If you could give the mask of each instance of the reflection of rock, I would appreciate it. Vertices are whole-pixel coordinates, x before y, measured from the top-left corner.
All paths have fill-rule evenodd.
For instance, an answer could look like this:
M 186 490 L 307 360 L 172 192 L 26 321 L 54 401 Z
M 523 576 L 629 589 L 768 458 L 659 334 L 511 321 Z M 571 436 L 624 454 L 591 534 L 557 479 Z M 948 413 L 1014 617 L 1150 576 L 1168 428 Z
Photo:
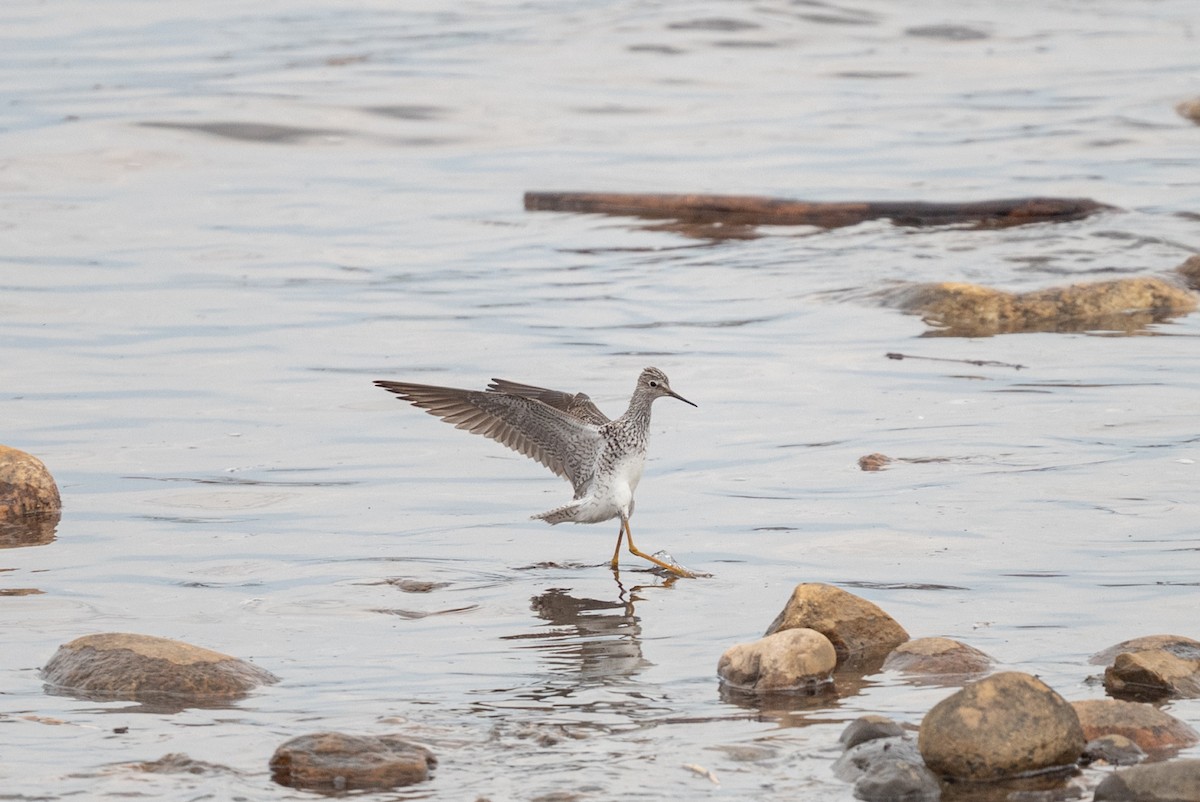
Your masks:
M 108 633 L 81 637 L 61 646 L 41 671 L 44 681 L 55 688 L 91 698 L 110 698 L 138 700 L 167 698 L 201 703 L 240 697 L 259 685 L 276 682 L 277 678 L 263 669 L 234 657 L 178 641 L 136 634 Z
M 937 327 L 939 334 L 976 337 L 1019 332 L 1058 332 L 1104 330 L 1132 333 L 1155 323 L 1192 312 L 1197 306 L 1193 293 L 1158 278 L 1138 277 L 1058 287 L 1024 293 L 1011 293 L 971 284 L 950 282 L 916 285 L 894 293 L 893 303 L 905 311 L 921 314 L 926 322 Z
M 723 653 L 718 664 L 718 674 L 723 682 L 737 689 L 759 692 L 812 690 L 830 681 L 830 675 L 837 663 L 837 655 L 831 642 L 824 635 L 811 629 L 798 628 L 781 631 L 753 642 L 734 645 Z
M 984 653 L 973 647 L 951 639 L 938 637 L 931 637 L 911 640 L 899 646 L 888 655 L 883 665 L 884 670 L 895 670 L 925 681 L 942 682 L 957 682 L 986 673 L 992 667 L 992 659 Z
M 920 750 L 929 769 L 947 778 L 972 781 L 1000 780 L 1028 773 L 1073 767 L 1084 750 L 1085 740 L 1076 712 L 1062 697 L 1035 677 L 1017 672 L 1004 672 L 971 684 L 935 705 L 922 720 L 919 737 Z
M 1194 802 L 1200 799 L 1200 759 L 1187 759 L 1132 767 L 1115 771 L 1103 780 L 1095 790 L 1094 801 L 1099 802 Z
M 1073 702 L 1086 738 L 1090 740 L 1109 734 L 1118 734 L 1130 739 L 1147 752 L 1171 751 L 1188 747 L 1200 742 L 1200 734 L 1185 722 L 1149 704 L 1107 699 L 1098 699 Z
M 39 545 L 51 542 L 59 519 L 61 504 L 58 488 L 42 461 L 23 451 L 0 445 L 0 548 Z
M 1112 696 L 1133 701 L 1154 701 L 1172 697 L 1185 697 L 1192 698 L 1200 696 L 1200 642 L 1180 636 L 1168 635 L 1155 635 L 1128 640 L 1092 656 L 1091 663 L 1113 662 L 1105 671 L 1105 688 Z
M 355 736 L 334 732 L 323 732 L 296 737 L 279 746 L 269 761 L 273 780 L 282 785 L 301 789 L 334 791 L 389 788 L 408 785 L 428 779 L 430 770 L 437 765 L 437 758 L 427 749 L 396 736 Z
M 805 628 L 816 630 L 828 638 L 837 652 L 839 664 L 869 663 L 883 658 L 898 645 L 908 640 L 908 634 L 894 619 L 873 603 L 833 586 L 819 583 L 805 583 L 797 586 L 785 607 L 766 631 L 767 635 L 790 629 Z
M 133 764 L 131 767 L 138 771 L 149 773 L 171 774 L 184 773 L 197 775 L 202 774 L 212 774 L 233 771 L 227 767 L 196 760 L 183 753 L 169 753 L 157 760 Z

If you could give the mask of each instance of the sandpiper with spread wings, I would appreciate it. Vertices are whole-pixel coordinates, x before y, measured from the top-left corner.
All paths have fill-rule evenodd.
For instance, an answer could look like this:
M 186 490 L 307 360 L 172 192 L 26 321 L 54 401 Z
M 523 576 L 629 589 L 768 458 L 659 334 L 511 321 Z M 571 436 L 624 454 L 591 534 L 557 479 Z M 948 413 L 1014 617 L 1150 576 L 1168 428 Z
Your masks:
M 461 429 L 485 436 L 537 461 L 573 484 L 574 496 L 572 502 L 532 517 L 554 524 L 563 522 L 594 523 L 620 518 L 621 526 L 611 565 L 617 569 L 623 537 L 630 552 L 680 576 L 695 577 L 693 572 L 638 550 L 633 542 L 629 521 L 634 509 L 634 493 L 643 472 L 653 400 L 666 396 L 697 406 L 673 391 L 665 374 L 653 366 L 642 371 L 626 411 L 614 420 L 604 415 L 585 393 L 571 394 L 495 378 L 484 392 L 403 382 L 378 381 L 374 384 Z

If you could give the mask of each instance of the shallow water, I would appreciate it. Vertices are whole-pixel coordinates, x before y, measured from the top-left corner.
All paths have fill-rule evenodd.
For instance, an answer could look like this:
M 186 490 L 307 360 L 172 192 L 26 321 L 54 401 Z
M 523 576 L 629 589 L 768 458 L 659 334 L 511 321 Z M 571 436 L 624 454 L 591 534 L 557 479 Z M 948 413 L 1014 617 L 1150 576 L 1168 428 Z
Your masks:
M 1197 91 L 1192 2 L 997 4 L 809 3 L 432 3 L 104 4 L 14 1 L 0 9 L 6 93 L 0 136 L 0 414 L 4 443 L 40 456 L 58 479 L 66 507 L 54 543 L 0 553 L 0 588 L 36 588 L 41 594 L 0 598 L 8 633 L 0 665 L 0 772 L 7 794 L 29 797 L 308 798 L 270 783 L 266 760 L 282 740 L 319 729 L 409 733 L 442 758 L 434 780 L 390 797 L 444 799 L 629 798 L 850 799 L 830 770 L 843 722 L 873 711 L 914 723 L 947 692 L 889 675 L 792 711 L 761 709 L 722 697 L 713 674 L 725 647 L 760 636 L 798 581 L 834 582 L 883 606 L 913 634 L 955 636 L 1079 699 L 1102 696 L 1087 655 L 1128 637 L 1165 631 L 1196 637 L 1199 314 L 1154 326 L 1142 336 L 1027 334 L 973 340 L 930 336 L 919 319 L 878 305 L 878 291 L 911 281 L 968 280 L 1012 290 L 1167 271 L 1199 248 L 1200 130 L 1171 109 Z M 527 517 L 569 499 L 569 488 L 534 463 L 420 414 L 370 384 L 377 377 L 482 387 L 492 375 L 587 393 L 615 416 L 645 365 L 661 366 L 698 409 L 660 400 L 633 529 L 644 551 L 663 549 L 714 578 L 671 583 L 629 561 L 616 580 L 606 566 L 617 526 L 548 527 Z M 757 238 L 693 238 L 630 219 L 522 211 L 522 192 L 537 189 L 742 193 L 824 200 L 973 200 L 1031 195 L 1086 196 L 1122 209 L 1079 222 L 998 230 L 903 229 L 883 221 L 830 231 L 769 227 Z M 172 637 L 254 660 L 284 681 L 226 708 L 153 711 L 44 693 L 37 670 L 63 641 L 104 630 Z M 143 774 L 126 767 L 173 751 L 228 768 L 198 774 Z M 886 352 L 1020 364 L 1022 369 L 885 358 Z M 871 451 L 915 461 L 864 474 L 855 461 Z M 1167 709 L 1200 727 L 1200 704 L 1188 700 Z M 446 584 L 410 593 L 395 578 Z

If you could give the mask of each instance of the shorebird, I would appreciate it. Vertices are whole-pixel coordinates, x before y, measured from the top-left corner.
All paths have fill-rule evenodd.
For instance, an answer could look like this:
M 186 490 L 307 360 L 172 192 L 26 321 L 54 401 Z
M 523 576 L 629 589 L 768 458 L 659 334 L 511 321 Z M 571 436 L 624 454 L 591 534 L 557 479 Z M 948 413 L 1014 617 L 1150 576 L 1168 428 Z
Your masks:
M 495 378 L 484 391 L 469 390 L 404 382 L 378 381 L 374 384 L 461 429 L 488 437 L 540 463 L 570 482 L 575 492 L 572 502 L 531 517 L 555 524 L 563 522 L 596 523 L 620 517 L 620 530 L 610 567 L 617 570 L 623 538 L 630 552 L 676 575 L 694 578 L 693 572 L 638 550 L 633 541 L 629 520 L 634 508 L 634 493 L 643 472 L 653 400 L 666 396 L 697 406 L 672 390 L 667 375 L 651 366 L 641 372 L 627 409 L 619 418 L 609 420 L 584 393 L 572 394 Z

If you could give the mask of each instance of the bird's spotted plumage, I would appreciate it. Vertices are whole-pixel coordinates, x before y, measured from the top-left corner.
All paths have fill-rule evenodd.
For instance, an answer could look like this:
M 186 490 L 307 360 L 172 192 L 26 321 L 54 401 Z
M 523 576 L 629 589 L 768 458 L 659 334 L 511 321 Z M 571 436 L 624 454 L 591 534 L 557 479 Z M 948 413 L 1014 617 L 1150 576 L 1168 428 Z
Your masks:
M 401 382 L 377 381 L 377 385 L 455 426 L 490 438 L 535 460 L 570 482 L 575 492 L 572 502 L 533 517 L 555 524 L 563 522 L 593 523 L 620 517 L 622 526 L 612 564 L 615 569 L 622 536 L 628 535 L 630 551 L 678 574 L 691 575 L 682 569 L 641 553 L 633 545 L 628 521 L 634 506 L 633 494 L 642 475 L 653 400 L 667 395 L 696 406 L 671 390 L 667 375 L 653 367 L 642 370 L 627 410 L 618 418 L 609 420 L 584 393 L 571 394 L 494 378 L 486 390 L 478 391 Z

